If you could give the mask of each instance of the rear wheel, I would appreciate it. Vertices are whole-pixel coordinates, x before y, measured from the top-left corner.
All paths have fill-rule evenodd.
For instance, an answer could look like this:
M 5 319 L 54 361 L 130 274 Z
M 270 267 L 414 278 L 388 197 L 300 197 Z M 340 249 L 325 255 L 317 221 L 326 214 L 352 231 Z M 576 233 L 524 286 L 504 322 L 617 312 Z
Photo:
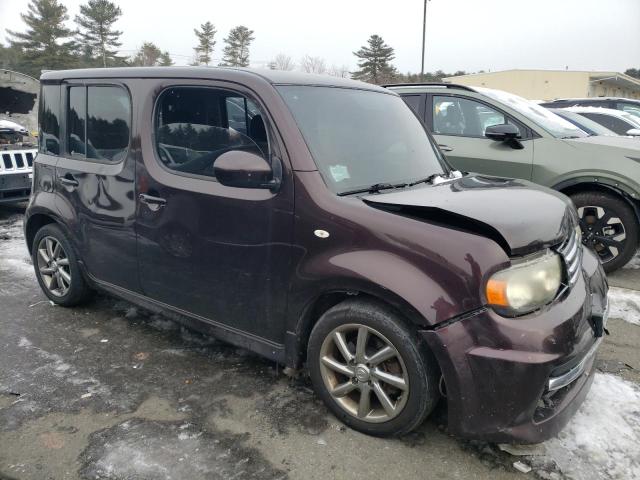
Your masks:
M 54 303 L 64 306 L 71 306 L 76 305 L 90 298 L 91 291 L 82 275 L 78 263 L 78 258 L 70 242 L 60 227 L 55 224 L 47 224 L 36 233 L 32 248 L 32 259 L 37 279 L 43 291 Z
M 571 198 L 576 206 L 579 214 L 583 243 L 594 251 L 598 256 L 606 272 L 611 272 L 625 265 L 636 252 L 638 245 L 638 221 L 632 208 L 623 200 L 613 195 L 601 192 L 592 191 L 573 194 Z
M 433 357 L 429 355 L 425 345 L 394 311 L 384 305 L 360 300 L 347 300 L 328 310 L 315 325 L 309 340 L 307 361 L 314 389 L 333 413 L 346 424 L 364 433 L 379 436 L 401 435 L 410 431 L 419 425 L 433 409 L 439 397 L 437 388 L 438 370 Z

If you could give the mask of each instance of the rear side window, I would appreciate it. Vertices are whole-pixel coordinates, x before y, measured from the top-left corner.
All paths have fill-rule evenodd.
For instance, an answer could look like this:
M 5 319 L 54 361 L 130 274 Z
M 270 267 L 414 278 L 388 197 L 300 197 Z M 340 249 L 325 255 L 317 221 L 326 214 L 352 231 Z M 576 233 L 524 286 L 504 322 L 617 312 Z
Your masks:
M 122 88 L 117 86 L 72 86 L 68 88 L 67 103 L 67 151 L 74 157 L 84 158 L 103 163 L 114 163 L 124 159 L 129 144 L 131 109 L 128 93 Z
M 626 135 L 626 132 L 633 127 L 626 122 L 611 115 L 601 114 L 600 113 L 584 112 L 582 115 L 600 124 L 619 135 Z
M 60 152 L 60 142 L 59 138 L 60 130 L 60 85 L 43 85 L 42 88 L 40 103 L 40 123 L 39 146 L 39 151 L 43 153 L 58 155 Z
M 67 148 L 69 153 L 73 156 L 85 157 L 86 147 L 85 135 L 86 131 L 86 88 L 82 86 L 68 88 L 68 95 L 67 136 Z
M 156 147 L 159 159 L 166 168 L 189 175 L 215 177 L 213 163 L 223 153 L 233 150 L 243 150 L 259 155 L 268 160 L 268 137 L 263 115 L 256 104 L 248 98 L 233 92 L 210 88 L 188 87 L 174 87 L 164 91 L 160 97 L 156 109 Z

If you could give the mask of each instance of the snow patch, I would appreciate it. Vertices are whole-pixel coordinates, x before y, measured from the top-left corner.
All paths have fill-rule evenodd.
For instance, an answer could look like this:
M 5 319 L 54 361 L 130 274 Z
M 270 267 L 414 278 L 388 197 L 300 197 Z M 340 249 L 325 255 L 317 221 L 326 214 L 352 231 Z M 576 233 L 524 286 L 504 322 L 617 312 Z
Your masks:
M 622 268 L 627 269 L 640 269 L 640 252 L 638 252 L 635 256 L 631 258 L 631 260 Z
M 22 220 L 5 226 L 2 230 L 3 238 L 0 242 L 0 272 L 4 271 L 14 273 L 24 277 L 35 277 L 35 275 L 27 247 L 23 238 L 22 227 Z
M 554 460 L 564 474 L 576 479 L 585 480 L 608 480 L 628 478 L 640 478 L 640 387 L 611 374 L 596 373 L 592 387 L 587 398 L 575 416 L 558 436 L 545 443 L 547 456 Z
M 32 346 L 32 344 L 30 340 L 23 336 L 24 337 L 20 337 L 18 344 L 19 347 L 28 347 Z
M 640 291 L 632 290 L 616 287 L 610 287 L 608 296 L 609 300 L 610 310 L 609 316 L 612 318 L 618 318 L 636 325 L 640 325 Z

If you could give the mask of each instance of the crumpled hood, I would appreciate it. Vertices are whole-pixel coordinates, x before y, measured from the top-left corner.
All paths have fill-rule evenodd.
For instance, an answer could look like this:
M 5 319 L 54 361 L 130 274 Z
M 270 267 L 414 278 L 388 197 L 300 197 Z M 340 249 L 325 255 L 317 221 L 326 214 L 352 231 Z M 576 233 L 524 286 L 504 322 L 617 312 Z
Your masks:
M 522 180 L 507 179 L 471 174 L 459 179 L 438 185 L 422 185 L 389 193 L 371 194 L 361 198 L 370 206 L 401 215 L 482 235 L 495 240 L 510 255 L 524 255 L 559 243 L 577 223 L 575 209 L 567 197 L 550 189 Z

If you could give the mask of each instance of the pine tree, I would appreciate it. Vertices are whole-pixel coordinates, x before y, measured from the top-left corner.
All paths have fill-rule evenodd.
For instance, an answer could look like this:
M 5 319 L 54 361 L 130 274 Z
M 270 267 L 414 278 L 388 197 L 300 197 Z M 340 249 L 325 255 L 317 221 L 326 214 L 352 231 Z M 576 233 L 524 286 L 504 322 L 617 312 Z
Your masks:
M 361 47 L 354 55 L 359 59 L 358 64 L 359 70 L 353 73 L 352 78 L 378 84 L 391 80 L 396 74 L 396 68 L 390 63 L 395 57 L 393 48 L 384 43 L 383 39 L 378 35 L 372 35 L 368 40 L 368 46 Z
M 23 55 L 22 62 L 22 70 L 38 78 L 42 69 L 59 69 L 72 67 L 75 61 L 73 54 L 76 45 L 71 38 L 73 32 L 65 26 L 64 22 L 68 20 L 67 8 L 56 0 L 33 0 L 28 4 L 27 13 L 21 13 L 21 17 L 28 29 L 24 32 L 6 31 L 14 39 L 9 39 L 10 47 L 22 51 Z
M 239 26 L 232 29 L 229 33 L 228 37 L 224 39 L 226 45 L 223 52 L 224 56 L 220 66 L 246 67 L 249 66 L 249 46 L 254 39 L 253 35 L 254 31 L 244 26 Z
M 169 52 L 165 51 L 160 55 L 159 62 L 158 61 L 159 66 L 172 66 L 174 63 L 170 56 Z
M 160 64 L 163 53 L 154 43 L 150 42 L 145 42 L 136 53 L 132 59 L 130 63 L 133 66 L 156 66 Z
M 122 32 L 113 29 L 113 25 L 122 14 L 121 9 L 115 4 L 107 0 L 89 0 L 87 4 L 80 6 L 80 15 L 75 16 L 75 21 L 82 30 L 77 31 L 78 42 L 88 46 L 93 54 L 100 58 L 102 66 L 106 67 L 108 63 L 115 63 L 120 59 L 116 56 L 117 48 L 121 46 L 119 39 Z
M 215 46 L 216 42 L 214 38 L 217 32 L 213 24 L 209 20 L 200 26 L 201 30 L 195 29 L 193 30 L 198 39 L 198 46 L 194 49 L 196 53 L 196 64 L 202 64 L 209 65 L 212 58 L 211 56 Z

